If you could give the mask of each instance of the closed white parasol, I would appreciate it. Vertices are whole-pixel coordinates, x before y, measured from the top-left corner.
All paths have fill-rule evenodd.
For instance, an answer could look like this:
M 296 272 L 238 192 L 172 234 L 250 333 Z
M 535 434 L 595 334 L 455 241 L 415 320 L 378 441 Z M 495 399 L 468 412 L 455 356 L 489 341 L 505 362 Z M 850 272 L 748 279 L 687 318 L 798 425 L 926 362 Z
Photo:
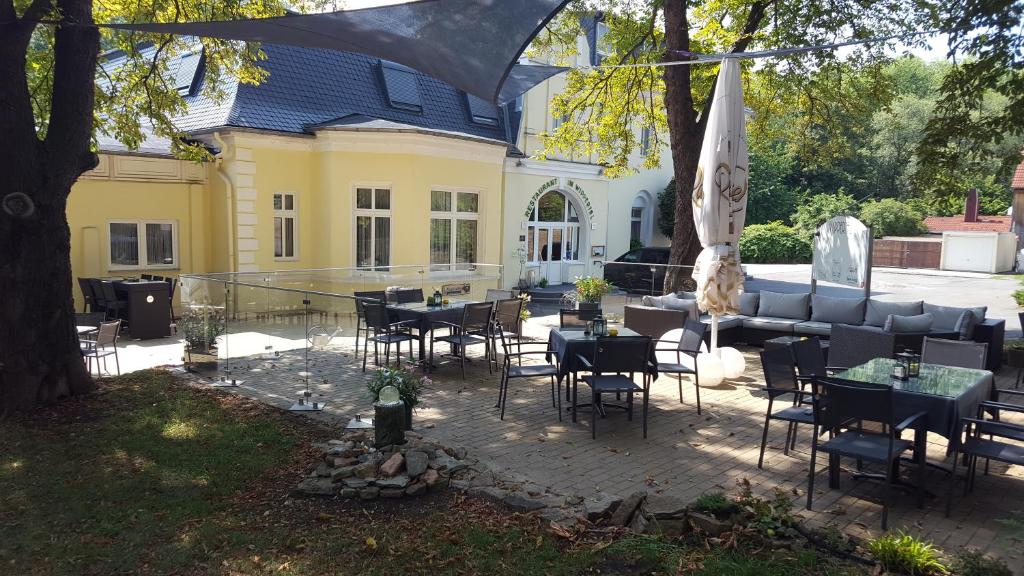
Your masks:
M 748 152 L 740 64 L 737 59 L 726 58 L 721 65 L 709 114 L 693 191 L 693 212 L 696 229 L 703 248 L 696 261 L 693 276 L 697 283 L 697 305 L 712 316 L 711 331 L 711 353 L 718 356 L 718 316 L 739 313 L 739 295 L 743 287 L 738 244 L 745 220 L 748 180 Z M 726 378 L 738 376 L 734 363 L 723 367 Z M 726 355 L 731 359 L 743 356 L 730 350 Z

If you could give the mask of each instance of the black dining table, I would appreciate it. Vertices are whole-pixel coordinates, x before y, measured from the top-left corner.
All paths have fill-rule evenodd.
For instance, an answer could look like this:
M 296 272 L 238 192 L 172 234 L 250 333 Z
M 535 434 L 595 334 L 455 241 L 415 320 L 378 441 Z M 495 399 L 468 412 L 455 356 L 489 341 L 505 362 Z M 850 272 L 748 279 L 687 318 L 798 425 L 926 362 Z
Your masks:
M 388 304 L 387 309 L 392 321 L 407 322 L 411 321 L 409 326 L 417 331 L 417 335 L 419 346 L 419 361 L 426 362 L 426 341 L 432 329 L 432 323 L 438 321 L 449 322 L 457 325 L 461 324 L 464 306 L 476 302 L 471 300 L 450 300 L 449 304 L 440 306 L 429 306 L 424 302 L 419 302 L 399 304 Z
M 980 403 L 990 399 L 994 383 L 993 375 L 990 371 L 921 363 L 919 376 L 904 381 L 892 377 L 893 366 L 899 361 L 889 358 L 877 358 L 837 373 L 836 377 L 848 380 L 893 386 L 897 422 L 919 412 L 927 413 L 926 424 L 927 431 L 937 433 L 948 439 L 954 447 L 959 443 L 958 425 L 962 417 L 975 417 Z

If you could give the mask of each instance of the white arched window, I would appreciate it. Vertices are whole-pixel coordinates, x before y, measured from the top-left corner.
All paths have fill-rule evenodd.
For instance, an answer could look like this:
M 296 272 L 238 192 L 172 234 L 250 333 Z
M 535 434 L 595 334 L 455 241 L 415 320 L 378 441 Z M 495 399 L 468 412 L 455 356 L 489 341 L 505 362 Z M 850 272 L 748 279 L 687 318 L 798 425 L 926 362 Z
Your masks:
M 544 194 L 538 200 L 527 227 L 527 258 L 529 262 L 576 261 L 581 258 L 582 233 L 579 212 L 572 200 L 560 191 L 554 190 Z
M 636 196 L 633 201 L 630 214 L 630 245 L 632 247 L 639 243 L 645 246 L 650 245 L 653 228 L 653 202 L 649 193 L 645 190 L 641 190 Z

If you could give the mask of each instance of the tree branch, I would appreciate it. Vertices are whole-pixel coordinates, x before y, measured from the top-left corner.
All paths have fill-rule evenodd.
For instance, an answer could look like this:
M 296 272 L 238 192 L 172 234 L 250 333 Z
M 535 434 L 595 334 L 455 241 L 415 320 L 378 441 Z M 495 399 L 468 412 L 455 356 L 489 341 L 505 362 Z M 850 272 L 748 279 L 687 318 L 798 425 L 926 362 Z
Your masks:
M 21 18 L 22 21 L 31 22 L 38 21 L 51 12 L 53 7 L 53 0 L 34 0 L 25 11 Z

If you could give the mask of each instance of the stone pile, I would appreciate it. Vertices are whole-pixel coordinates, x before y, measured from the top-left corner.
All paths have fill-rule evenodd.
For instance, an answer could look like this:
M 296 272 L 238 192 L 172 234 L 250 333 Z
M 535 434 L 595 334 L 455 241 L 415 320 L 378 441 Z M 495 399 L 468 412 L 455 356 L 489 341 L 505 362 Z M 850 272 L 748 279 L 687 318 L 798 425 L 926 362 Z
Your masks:
M 447 448 L 413 434 L 403 446 L 386 446 L 377 451 L 371 433 L 355 432 L 318 446 L 324 451 L 322 457 L 308 475 L 296 487 L 296 493 L 313 496 L 337 496 L 369 500 L 420 496 L 443 481 L 449 480 L 451 475 L 470 466 L 464 448 Z

